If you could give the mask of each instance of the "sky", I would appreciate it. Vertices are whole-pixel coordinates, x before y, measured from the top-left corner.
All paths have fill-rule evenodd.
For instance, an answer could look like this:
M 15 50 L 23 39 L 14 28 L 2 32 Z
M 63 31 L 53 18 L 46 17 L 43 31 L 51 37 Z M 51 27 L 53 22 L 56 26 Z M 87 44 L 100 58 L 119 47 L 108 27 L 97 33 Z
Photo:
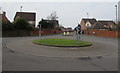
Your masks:
M 118 21 L 120 21 L 120 0 L 118 3 Z
M 84 2 L 72 2 L 72 0 L 68 1 L 70 2 L 65 1 L 67 2 L 57 2 L 53 1 L 49 2 L 42 2 L 38 1 L 38 2 L 36 1 L 32 2 L 22 1 L 18 0 L 18 2 L 16 2 L 13 0 L 12 1 L 14 2 L 10 2 L 6 0 L 3 1 L 5 2 L 2 2 L 2 11 L 6 11 L 7 14 L 6 15 L 11 22 L 12 22 L 15 15 L 15 13 L 20 11 L 20 6 L 23 6 L 22 12 L 36 12 L 37 18 L 36 16 L 36 21 L 37 25 L 38 23 L 41 19 L 41 18 L 45 18 L 46 19 L 52 12 L 56 11 L 57 13 L 58 18 L 59 22 L 59 24 L 65 27 L 72 27 L 72 28 L 76 27 L 79 22 L 80 24 L 80 22 L 82 18 L 86 18 L 87 17 L 87 13 L 89 13 L 89 18 L 96 18 L 98 20 L 113 20 L 115 21 L 116 16 L 116 12 L 115 5 L 119 3 L 118 2 L 117 0 L 113 2 L 112 1 L 112 0 L 109 1 L 111 2 L 93 2 L 95 1 L 87 2 L 88 1 Z M 34 0 L 29 0 L 32 1 Z M 44 0 L 46 1 L 48 0 Z

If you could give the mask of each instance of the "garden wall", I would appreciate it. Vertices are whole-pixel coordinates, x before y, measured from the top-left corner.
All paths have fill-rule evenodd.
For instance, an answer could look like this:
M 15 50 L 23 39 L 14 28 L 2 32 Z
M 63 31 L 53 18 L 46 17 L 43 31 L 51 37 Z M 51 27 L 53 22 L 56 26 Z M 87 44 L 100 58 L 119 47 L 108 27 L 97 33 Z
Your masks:
M 42 31 L 38 30 L 40 29 L 36 29 L 32 31 L 26 30 L 21 30 L 7 31 L 3 31 L 2 34 L 3 37 L 15 37 L 28 36 L 39 36 L 40 33 L 42 33 L 42 35 L 47 35 L 54 34 L 58 34 L 62 33 L 62 31 L 55 29 L 54 30 L 50 29 L 42 29 Z
M 31 35 L 31 31 L 27 30 L 15 30 L 13 31 L 2 31 L 2 37 L 17 37 L 26 36 L 30 36 Z
M 105 30 L 93 29 L 88 29 L 90 30 L 86 30 L 85 29 L 84 34 L 97 36 L 105 37 L 118 38 L 119 37 L 120 39 L 120 31 L 115 30 L 109 31 L 111 30 Z
M 58 34 L 63 32 L 56 29 L 53 30 L 49 29 L 45 29 L 43 30 L 42 31 L 42 35 L 46 35 L 53 34 Z

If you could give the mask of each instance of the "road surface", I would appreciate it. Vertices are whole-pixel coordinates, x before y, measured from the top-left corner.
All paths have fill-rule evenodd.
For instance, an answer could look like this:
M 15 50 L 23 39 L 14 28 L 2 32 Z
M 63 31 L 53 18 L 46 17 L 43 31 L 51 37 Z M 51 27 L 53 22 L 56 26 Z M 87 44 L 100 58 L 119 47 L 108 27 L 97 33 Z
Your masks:
M 74 57 L 76 56 L 75 54 L 72 58 L 69 56 L 65 56 L 66 54 L 60 55 L 54 56 L 58 53 L 53 52 L 51 52 L 55 54 L 50 54 L 48 55 L 43 53 L 41 57 L 40 55 L 42 54 L 35 54 L 28 50 L 28 48 L 24 50 L 26 51 L 24 53 L 23 49 L 21 50 L 16 49 L 15 47 L 22 48 L 22 47 L 25 48 L 25 46 L 23 46 L 23 40 L 24 40 L 25 43 L 24 44 L 28 43 L 26 42 L 25 41 L 30 40 L 38 39 L 43 38 L 56 38 L 54 37 L 60 38 L 64 38 L 73 39 L 76 37 L 70 36 L 69 37 L 58 35 L 51 35 L 51 36 L 33 37 L 19 37 L 3 38 L 2 45 L 3 46 L 2 49 L 3 50 L 2 53 L 3 53 L 2 56 L 3 57 L 2 68 L 3 71 L 118 71 L 118 41 L 117 39 L 109 38 L 105 38 L 92 36 L 82 35 L 82 40 L 89 41 L 99 44 L 100 43 L 104 44 L 104 46 L 96 46 L 99 48 L 103 49 L 103 53 L 102 52 L 102 50 L 100 50 L 101 54 L 99 57 L 98 54 L 96 57 L 95 55 L 96 53 L 93 54 L 94 56 L 89 57 L 91 58 L 84 57 L 86 58 L 82 57 L 85 55 L 83 53 L 82 56 L 78 57 Z M 21 44 L 18 42 L 17 42 L 19 39 L 22 44 Z M 108 51 L 104 50 L 107 48 Z M 10 48 L 12 47 L 12 44 L 14 48 Z M 74 50 L 70 50 L 73 51 L 74 53 Z M 90 54 L 85 53 L 88 55 Z M 32 49 L 31 49 L 32 51 L 34 50 Z M 58 51 L 62 52 L 59 50 L 58 50 Z M 79 55 L 78 53 L 77 56 Z M 51 50 L 53 50 L 52 48 Z M 110 52 L 109 50 L 110 48 Z M 47 52 L 49 52 L 48 50 Z M 6 46 L 7 45 L 9 46 Z

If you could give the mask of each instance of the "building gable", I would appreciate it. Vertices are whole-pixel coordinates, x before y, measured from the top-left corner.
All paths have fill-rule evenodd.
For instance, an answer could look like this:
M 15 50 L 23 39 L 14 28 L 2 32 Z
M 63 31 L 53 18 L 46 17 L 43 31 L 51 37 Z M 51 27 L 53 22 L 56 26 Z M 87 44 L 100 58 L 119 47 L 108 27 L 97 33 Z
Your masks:
M 88 20 L 85 25 L 87 26 L 85 27 L 91 27 L 92 25 Z
M 35 27 L 36 21 L 36 13 L 28 12 L 17 12 L 14 18 L 14 22 L 17 18 L 22 18 L 26 20 L 34 27 Z
M 28 21 L 35 21 L 36 19 L 36 13 L 26 12 L 17 12 L 14 18 L 14 20 L 15 20 L 20 17 L 26 19 Z

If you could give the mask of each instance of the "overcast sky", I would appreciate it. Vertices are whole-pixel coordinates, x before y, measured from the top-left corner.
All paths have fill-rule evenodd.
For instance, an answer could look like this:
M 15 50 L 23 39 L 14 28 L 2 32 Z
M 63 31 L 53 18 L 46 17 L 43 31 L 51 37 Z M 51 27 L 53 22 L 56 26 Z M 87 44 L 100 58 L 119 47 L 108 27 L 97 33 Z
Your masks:
M 89 13 L 89 17 L 92 18 L 96 18 L 97 20 L 100 19 L 111 20 L 115 20 L 116 14 L 114 13 L 116 13 L 115 9 L 115 5 L 118 4 L 117 0 L 115 1 L 117 2 L 111 2 L 113 1 L 109 2 L 12 2 L 6 1 L 2 3 L 2 10 L 7 12 L 7 16 L 10 21 L 13 21 L 13 19 L 15 15 L 15 13 L 20 11 L 20 8 L 21 4 L 23 6 L 23 10 L 21 11 L 26 12 L 36 12 L 37 16 L 36 20 L 38 21 L 36 23 L 42 19 L 40 18 L 47 18 L 47 16 L 49 16 L 52 12 L 56 11 L 57 12 L 57 16 L 59 17 L 58 19 L 60 24 L 66 27 L 70 27 L 74 28 L 79 22 L 80 24 L 80 22 L 82 18 L 86 18 L 87 16 L 86 12 L 87 13 Z

